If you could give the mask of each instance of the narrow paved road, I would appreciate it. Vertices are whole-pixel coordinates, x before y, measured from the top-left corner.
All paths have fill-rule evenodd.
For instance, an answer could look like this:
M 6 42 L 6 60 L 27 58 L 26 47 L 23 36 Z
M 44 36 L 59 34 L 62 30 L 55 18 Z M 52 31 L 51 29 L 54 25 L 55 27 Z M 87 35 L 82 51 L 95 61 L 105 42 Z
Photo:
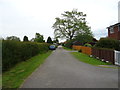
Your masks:
M 106 68 L 93 66 L 79 61 L 72 56 L 69 52 L 63 49 L 59 48 L 57 50 L 53 51 L 53 53 L 46 59 L 45 63 L 38 68 L 31 76 L 27 78 L 21 87 L 24 88 L 118 88 L 118 70 L 116 69 Z

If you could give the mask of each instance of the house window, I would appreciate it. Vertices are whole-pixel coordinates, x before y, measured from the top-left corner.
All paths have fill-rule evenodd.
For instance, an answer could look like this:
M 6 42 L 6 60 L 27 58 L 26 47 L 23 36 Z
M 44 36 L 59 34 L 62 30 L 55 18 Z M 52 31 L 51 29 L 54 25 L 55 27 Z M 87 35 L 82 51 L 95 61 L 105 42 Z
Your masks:
M 110 27 L 110 32 L 111 34 L 114 33 L 114 28 L 112 27 Z

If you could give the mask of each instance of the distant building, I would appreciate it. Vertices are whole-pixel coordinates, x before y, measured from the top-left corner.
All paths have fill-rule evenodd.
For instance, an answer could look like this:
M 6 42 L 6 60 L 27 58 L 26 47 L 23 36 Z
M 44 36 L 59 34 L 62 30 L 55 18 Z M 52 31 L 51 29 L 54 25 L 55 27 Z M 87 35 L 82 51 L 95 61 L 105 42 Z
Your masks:
M 119 23 L 112 25 L 108 27 L 108 37 L 111 38 L 115 39 L 120 40 L 120 23 Z

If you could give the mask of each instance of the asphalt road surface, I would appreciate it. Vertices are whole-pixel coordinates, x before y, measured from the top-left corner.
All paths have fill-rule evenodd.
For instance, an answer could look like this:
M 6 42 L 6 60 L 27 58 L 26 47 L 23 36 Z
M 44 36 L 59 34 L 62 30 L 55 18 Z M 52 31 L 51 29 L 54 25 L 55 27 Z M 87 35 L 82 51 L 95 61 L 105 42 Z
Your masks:
M 52 52 L 52 54 L 48 57 L 43 65 L 42 65 L 32 73 L 33 74 L 29 76 L 22 85 L 21 88 L 118 88 L 118 69 L 106 68 L 94 66 L 81 62 L 76 59 L 67 51 L 59 47 L 59 48 Z

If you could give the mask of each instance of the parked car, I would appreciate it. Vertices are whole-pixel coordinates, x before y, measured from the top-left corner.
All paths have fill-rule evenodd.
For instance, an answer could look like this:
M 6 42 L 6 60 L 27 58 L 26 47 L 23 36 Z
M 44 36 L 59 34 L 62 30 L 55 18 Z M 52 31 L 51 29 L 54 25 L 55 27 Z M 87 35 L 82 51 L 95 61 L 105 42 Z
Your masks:
M 56 46 L 54 45 L 50 45 L 49 48 L 51 50 L 55 50 L 56 48 Z

